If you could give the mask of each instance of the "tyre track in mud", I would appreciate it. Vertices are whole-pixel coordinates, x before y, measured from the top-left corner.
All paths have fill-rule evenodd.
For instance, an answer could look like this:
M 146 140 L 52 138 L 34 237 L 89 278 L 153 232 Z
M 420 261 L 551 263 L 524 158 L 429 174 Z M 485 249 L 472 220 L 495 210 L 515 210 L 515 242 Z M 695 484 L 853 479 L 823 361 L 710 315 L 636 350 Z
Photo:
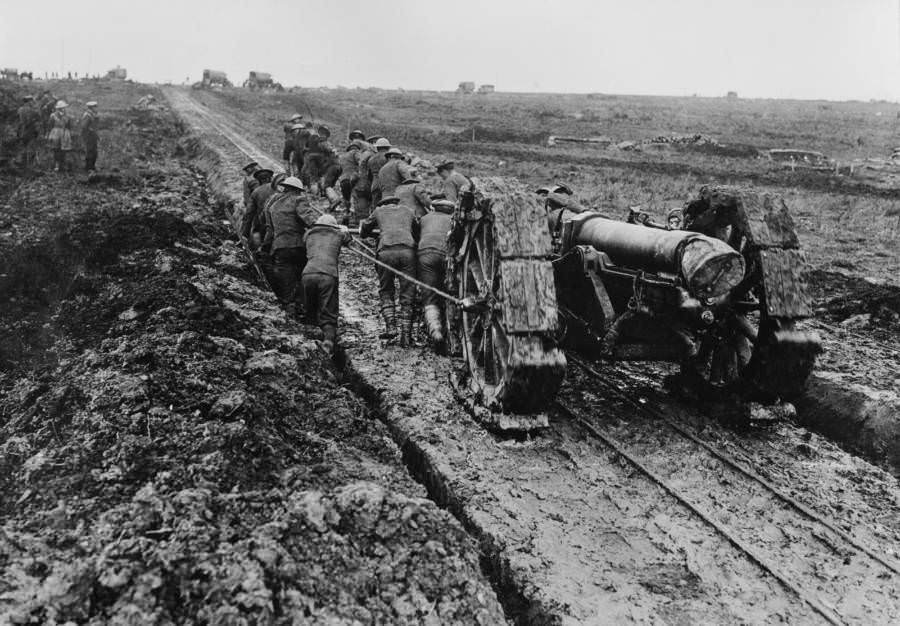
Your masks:
M 372 339 L 376 312 L 372 269 L 359 262 L 345 263 L 340 290 L 345 342 L 358 378 L 354 384 L 389 424 L 411 470 L 427 486 L 433 498 L 456 514 L 481 544 L 489 573 L 505 596 L 508 613 L 521 622 L 623 622 L 653 620 L 728 623 L 789 621 L 820 624 L 824 618 L 696 515 L 623 460 L 576 420 L 554 414 L 549 431 L 526 441 L 503 440 L 486 433 L 456 406 L 447 382 L 453 363 L 421 351 L 383 347 Z M 590 412 L 590 422 L 613 426 L 614 432 L 669 480 L 714 511 L 786 571 L 800 589 L 834 609 L 836 623 L 890 622 L 899 619 L 894 575 L 868 557 L 850 553 L 840 537 L 778 506 L 752 481 L 723 468 L 698 445 L 673 441 L 666 428 L 592 390 L 589 382 L 573 377 L 562 398 Z M 878 541 L 883 552 L 899 545 L 896 481 L 802 429 L 784 426 L 773 440 L 758 436 L 748 442 L 715 422 L 663 403 L 659 406 L 669 415 L 702 428 L 703 436 L 723 442 L 726 449 L 749 459 L 746 465 L 788 491 L 799 485 L 806 504 L 817 510 L 844 511 L 831 517 L 863 543 Z M 636 394 L 645 393 L 638 378 L 617 367 L 613 377 Z M 216 134 L 216 124 L 195 112 L 198 126 Z M 798 441 L 816 452 L 814 458 L 797 457 Z M 232 156 L 245 152 L 230 138 Z

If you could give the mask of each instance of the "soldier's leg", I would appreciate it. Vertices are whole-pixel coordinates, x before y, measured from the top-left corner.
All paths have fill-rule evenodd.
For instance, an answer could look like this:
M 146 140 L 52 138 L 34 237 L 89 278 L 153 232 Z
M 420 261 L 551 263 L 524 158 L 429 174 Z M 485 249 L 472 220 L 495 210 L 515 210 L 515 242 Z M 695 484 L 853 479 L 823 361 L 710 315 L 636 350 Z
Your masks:
M 283 248 L 275 251 L 275 271 L 277 278 L 279 293 L 277 295 L 280 302 L 290 313 L 298 313 L 296 304 L 302 297 L 298 285 L 301 268 L 300 257 L 301 248 Z
M 356 205 L 355 210 L 357 221 L 361 221 L 369 217 L 370 211 L 370 203 L 371 197 L 369 191 L 364 189 L 354 189 L 354 197 Z
M 412 345 L 412 327 L 414 315 L 416 292 L 416 285 L 405 278 L 399 277 L 399 288 L 400 312 L 399 321 L 400 343 L 401 347 L 408 347 Z M 415 252 L 411 247 L 398 251 L 397 259 L 394 267 L 409 276 L 416 277 L 416 259 Z
M 321 305 L 319 298 L 317 274 L 306 274 L 301 277 L 302 294 L 305 313 L 304 323 L 315 324 L 320 323 L 318 316 L 318 311 Z
M 323 345 L 328 352 L 332 352 L 336 341 L 339 306 L 338 299 L 338 280 L 334 277 L 322 274 L 319 279 L 319 324 L 324 336 Z
M 293 148 L 291 141 L 285 141 L 283 147 L 282 158 L 284 165 L 284 169 L 289 175 L 291 172 L 291 164 Z
M 442 315 L 442 298 L 431 291 L 423 290 L 423 301 L 424 305 L 423 312 L 428 329 L 429 336 L 434 347 L 439 352 L 444 352 L 444 333 Z M 443 254 L 432 250 L 425 250 L 418 255 L 418 262 L 419 280 L 432 287 L 443 290 L 443 270 L 445 261 Z
M 386 328 L 380 337 L 388 339 L 396 338 L 397 332 L 396 312 L 394 299 L 395 297 L 394 274 L 390 271 L 380 266 L 376 266 L 376 272 L 379 284 L 379 297 L 382 317 Z M 378 254 L 379 260 L 389 265 L 393 265 L 392 262 L 393 258 L 392 251 L 383 251 Z

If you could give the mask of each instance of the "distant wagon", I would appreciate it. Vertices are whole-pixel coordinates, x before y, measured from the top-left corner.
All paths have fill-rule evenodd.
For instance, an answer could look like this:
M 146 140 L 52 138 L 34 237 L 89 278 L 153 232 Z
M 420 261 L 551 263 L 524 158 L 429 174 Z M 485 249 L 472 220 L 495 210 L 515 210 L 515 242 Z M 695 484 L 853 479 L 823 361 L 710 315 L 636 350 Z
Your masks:
M 200 85 L 205 88 L 220 87 L 230 87 L 231 85 L 230 81 L 229 81 L 225 72 L 216 70 L 204 69 L 203 72 L 203 77 Z
M 243 86 L 244 87 L 252 91 L 263 90 L 272 90 L 283 91 L 283 88 L 281 84 L 274 81 L 270 73 L 255 71 L 250 71 L 248 79 L 244 81 Z
M 482 84 L 477 91 L 478 94 L 491 94 L 495 92 L 495 86 L 491 84 Z
M 127 72 L 126 68 L 117 65 L 116 67 L 112 69 L 107 72 L 105 78 L 108 80 L 127 80 Z
M 475 83 L 471 81 L 464 81 L 459 83 L 457 90 L 457 93 L 462 94 L 470 94 L 474 93 L 475 89 Z
M 3 68 L 0 72 L 0 79 L 7 80 L 18 80 L 19 76 L 18 70 L 15 68 Z

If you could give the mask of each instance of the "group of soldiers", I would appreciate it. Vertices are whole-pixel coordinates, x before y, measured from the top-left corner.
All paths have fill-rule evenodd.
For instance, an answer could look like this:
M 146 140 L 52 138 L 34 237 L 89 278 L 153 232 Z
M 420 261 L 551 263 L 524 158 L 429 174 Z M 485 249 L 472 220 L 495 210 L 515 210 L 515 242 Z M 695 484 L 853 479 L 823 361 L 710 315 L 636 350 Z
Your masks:
M 244 213 L 241 225 L 241 241 L 248 247 L 283 307 L 289 312 L 321 326 L 326 350 L 334 350 L 337 333 L 338 301 L 338 256 L 345 246 L 374 261 L 378 282 L 384 340 L 408 347 L 414 343 L 414 324 L 419 317 L 417 304 L 420 300 L 432 347 L 441 354 L 447 350 L 444 308 L 440 293 L 444 288 L 447 242 L 459 196 L 472 188 L 471 180 L 456 171 L 454 162 L 444 162 L 432 170 L 429 163 L 403 153 L 382 136 L 366 136 L 361 130 L 352 130 L 340 152 L 330 142 L 331 133 L 326 126 L 307 125 L 298 113 L 286 122 L 283 155 L 285 172 L 277 173 L 254 162 L 244 167 Z M 327 209 L 317 210 L 310 198 L 324 196 L 330 201 Z M 428 188 L 421 175 L 436 174 Z
M 58 100 L 46 89 L 39 98 L 26 94 L 17 112 L 17 134 L 22 152 L 21 166 L 27 169 L 36 166 L 37 153 L 42 137 L 53 156 L 54 169 L 58 172 L 70 171 L 69 153 L 75 149 L 73 132 L 76 128 L 76 121 L 68 112 L 69 104 L 63 99 Z M 88 101 L 77 126 L 85 154 L 84 169 L 89 172 L 95 170 L 99 144 L 97 101 Z

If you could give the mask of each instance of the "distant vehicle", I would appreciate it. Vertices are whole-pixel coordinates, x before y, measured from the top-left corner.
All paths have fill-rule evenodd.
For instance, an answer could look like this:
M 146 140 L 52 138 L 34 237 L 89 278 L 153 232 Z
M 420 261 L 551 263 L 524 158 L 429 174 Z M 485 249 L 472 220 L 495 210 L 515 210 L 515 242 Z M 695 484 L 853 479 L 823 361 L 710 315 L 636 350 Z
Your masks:
M 482 84 L 477 91 L 478 94 L 490 94 L 495 92 L 495 86 L 491 84 Z
M 243 87 L 252 91 L 263 90 L 267 90 L 284 91 L 283 85 L 274 81 L 270 73 L 255 71 L 250 71 L 248 79 L 243 82 Z
M 737 99 L 739 94 L 735 91 L 728 91 L 726 97 L 729 99 Z
M 7 80 L 18 80 L 19 76 L 18 70 L 15 68 L 3 68 L 0 72 L 0 79 Z
M 224 87 L 231 87 L 232 85 L 228 79 L 225 72 L 216 70 L 204 69 L 203 72 L 203 77 L 199 87 L 203 88 Z
M 108 80 L 127 80 L 127 72 L 125 68 L 117 65 L 116 67 L 108 71 L 104 77 Z
M 457 89 L 457 93 L 462 94 L 470 94 L 474 93 L 475 89 L 475 83 L 471 81 L 463 81 L 465 82 L 460 82 Z

